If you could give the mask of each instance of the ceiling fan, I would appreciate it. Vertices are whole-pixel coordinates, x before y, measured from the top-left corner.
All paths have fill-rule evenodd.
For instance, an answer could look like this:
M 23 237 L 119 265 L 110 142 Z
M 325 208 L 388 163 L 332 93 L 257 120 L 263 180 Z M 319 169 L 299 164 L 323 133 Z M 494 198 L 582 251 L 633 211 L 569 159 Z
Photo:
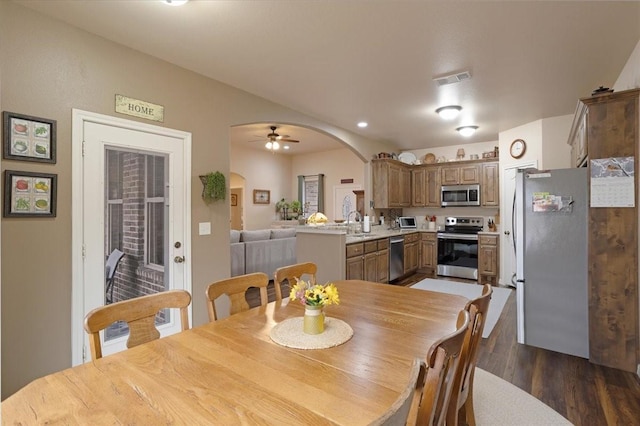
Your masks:
M 289 139 L 289 135 L 280 135 L 276 132 L 277 126 L 270 126 L 271 132 L 267 136 L 267 141 L 265 147 L 270 150 L 274 151 L 279 149 L 281 143 L 285 143 L 284 149 L 288 149 L 287 143 L 299 143 L 299 140 Z

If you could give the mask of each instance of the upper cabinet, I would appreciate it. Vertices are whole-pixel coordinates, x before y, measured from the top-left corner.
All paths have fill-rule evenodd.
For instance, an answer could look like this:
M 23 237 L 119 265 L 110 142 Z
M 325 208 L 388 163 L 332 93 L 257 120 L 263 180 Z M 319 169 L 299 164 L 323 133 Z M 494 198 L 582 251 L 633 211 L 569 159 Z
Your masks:
M 481 206 L 486 207 L 497 207 L 500 205 L 499 192 L 499 162 L 483 163 L 482 166 L 481 193 Z
M 407 207 L 411 206 L 411 166 L 395 160 L 381 159 L 376 159 L 372 161 L 372 173 L 373 199 L 375 208 L 388 208 Z
M 579 100 L 576 110 L 569 137 L 568 143 L 571 147 L 571 151 L 572 167 L 585 167 L 588 154 L 587 135 L 587 120 L 588 110 L 587 105 L 583 102 Z
M 432 165 L 423 165 L 414 167 L 411 172 L 412 174 L 412 198 L 411 205 L 414 207 L 440 207 L 440 167 Z
M 375 208 L 430 207 L 440 207 L 441 185 L 457 185 L 480 184 L 481 190 L 481 207 L 499 207 L 499 161 L 475 160 L 467 161 L 462 164 L 447 164 L 409 165 L 392 159 L 373 159 L 372 164 L 372 171 L 373 199 Z
M 468 164 L 463 166 L 458 165 L 454 166 L 450 165 L 441 167 L 441 185 L 471 184 L 480 184 L 480 165 L 476 164 Z

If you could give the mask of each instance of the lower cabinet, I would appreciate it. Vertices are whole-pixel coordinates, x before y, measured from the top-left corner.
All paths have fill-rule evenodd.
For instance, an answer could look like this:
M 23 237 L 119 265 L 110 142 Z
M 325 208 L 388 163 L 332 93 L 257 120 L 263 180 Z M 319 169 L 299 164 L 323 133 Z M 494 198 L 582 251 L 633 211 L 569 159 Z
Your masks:
M 419 269 L 429 277 L 434 278 L 436 277 L 437 265 L 437 234 L 434 232 L 422 232 L 420 239 L 420 260 Z
M 478 280 L 479 284 L 490 284 L 494 286 L 498 284 L 498 273 L 499 267 L 498 258 L 499 252 L 498 241 L 498 235 L 485 235 L 479 234 L 478 241 Z
M 386 283 L 388 282 L 389 256 L 388 246 L 389 242 L 387 238 L 369 241 L 349 244 L 346 247 L 346 279 L 361 280 Z
M 420 233 L 414 233 L 404 236 L 404 274 L 408 274 L 417 271 L 419 262 L 419 245 Z

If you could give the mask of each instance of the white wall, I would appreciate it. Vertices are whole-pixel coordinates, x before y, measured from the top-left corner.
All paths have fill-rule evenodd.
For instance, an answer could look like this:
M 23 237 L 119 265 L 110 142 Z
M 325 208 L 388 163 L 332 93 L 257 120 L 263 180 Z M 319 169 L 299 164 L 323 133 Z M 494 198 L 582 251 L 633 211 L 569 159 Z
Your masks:
M 273 221 L 277 219 L 275 208 L 275 203 L 282 198 L 291 199 L 292 187 L 291 172 L 292 156 L 272 153 L 265 151 L 243 148 L 231 143 L 230 148 L 230 170 L 244 178 L 244 187 L 242 204 L 244 208 L 244 229 L 251 230 L 269 228 Z M 253 204 L 253 193 L 254 189 L 270 190 L 270 204 Z
M 636 88 L 640 88 L 640 40 L 639 40 L 629 58 L 625 66 L 621 72 L 613 87 L 616 92 Z
M 569 113 L 569 115 L 547 118 L 542 120 L 542 157 L 540 163 L 546 169 L 552 169 L 567 168 L 574 167 L 571 163 L 571 148 L 568 142 L 569 134 L 574 115 Z

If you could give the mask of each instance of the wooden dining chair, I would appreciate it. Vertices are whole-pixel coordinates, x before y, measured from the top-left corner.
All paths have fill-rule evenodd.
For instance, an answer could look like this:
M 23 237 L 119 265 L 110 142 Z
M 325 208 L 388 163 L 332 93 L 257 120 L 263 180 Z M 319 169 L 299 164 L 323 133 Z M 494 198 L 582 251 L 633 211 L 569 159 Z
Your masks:
M 413 406 L 418 408 L 411 410 L 410 423 L 418 425 L 441 426 L 446 424 L 447 411 L 454 385 L 455 376 L 460 365 L 460 356 L 469 325 L 469 313 L 463 309 L 458 316 L 457 327 L 456 331 L 435 342 L 429 350 L 426 360 L 426 371 L 424 371 L 424 385 L 422 389 L 417 389 L 414 395 Z
M 274 278 L 274 283 L 276 298 L 276 300 L 282 300 L 282 283 L 287 280 L 289 288 L 296 283 L 296 278 L 302 279 L 304 275 L 308 275 L 310 284 L 314 285 L 316 282 L 317 264 L 310 262 L 300 263 L 279 268 L 275 271 Z
M 191 302 L 191 296 L 189 292 L 182 290 L 171 290 L 121 301 L 93 309 L 85 317 L 84 327 L 89 336 L 92 358 L 96 360 L 102 357 L 102 350 L 99 332 L 117 321 L 123 321 L 127 323 L 129 328 L 129 335 L 126 345 L 128 349 L 159 338 L 160 334 L 155 325 L 155 319 L 158 312 L 163 309 L 168 308 L 180 309 L 181 327 L 183 331 L 189 329 L 188 307 Z
M 207 287 L 206 292 L 209 320 L 212 322 L 218 320 L 218 315 L 215 305 L 215 299 L 224 294 L 228 295 L 231 304 L 230 311 L 230 315 L 250 309 L 246 299 L 246 291 L 253 286 L 259 288 L 260 294 L 261 306 L 265 306 L 268 302 L 267 295 L 267 288 L 269 281 L 267 274 L 259 272 L 237 276 L 217 281 L 212 283 Z
M 464 309 L 469 312 L 470 322 L 469 329 L 466 336 L 461 355 L 461 368 L 459 368 L 454 384 L 454 389 L 460 389 L 452 394 L 447 415 L 447 424 L 457 426 L 459 419 L 464 421 L 468 426 L 475 426 L 475 417 L 473 403 L 473 388 L 474 376 L 478 353 L 478 349 L 481 340 L 493 290 L 490 284 L 485 284 L 481 296 L 468 302 Z
M 386 413 L 376 420 L 370 423 L 369 426 L 403 426 L 413 424 L 408 421 L 414 398 L 414 394 L 417 388 L 422 388 L 422 384 L 418 382 L 424 369 L 424 361 L 416 357 L 413 363 L 409 376 L 409 379 L 406 387 Z

